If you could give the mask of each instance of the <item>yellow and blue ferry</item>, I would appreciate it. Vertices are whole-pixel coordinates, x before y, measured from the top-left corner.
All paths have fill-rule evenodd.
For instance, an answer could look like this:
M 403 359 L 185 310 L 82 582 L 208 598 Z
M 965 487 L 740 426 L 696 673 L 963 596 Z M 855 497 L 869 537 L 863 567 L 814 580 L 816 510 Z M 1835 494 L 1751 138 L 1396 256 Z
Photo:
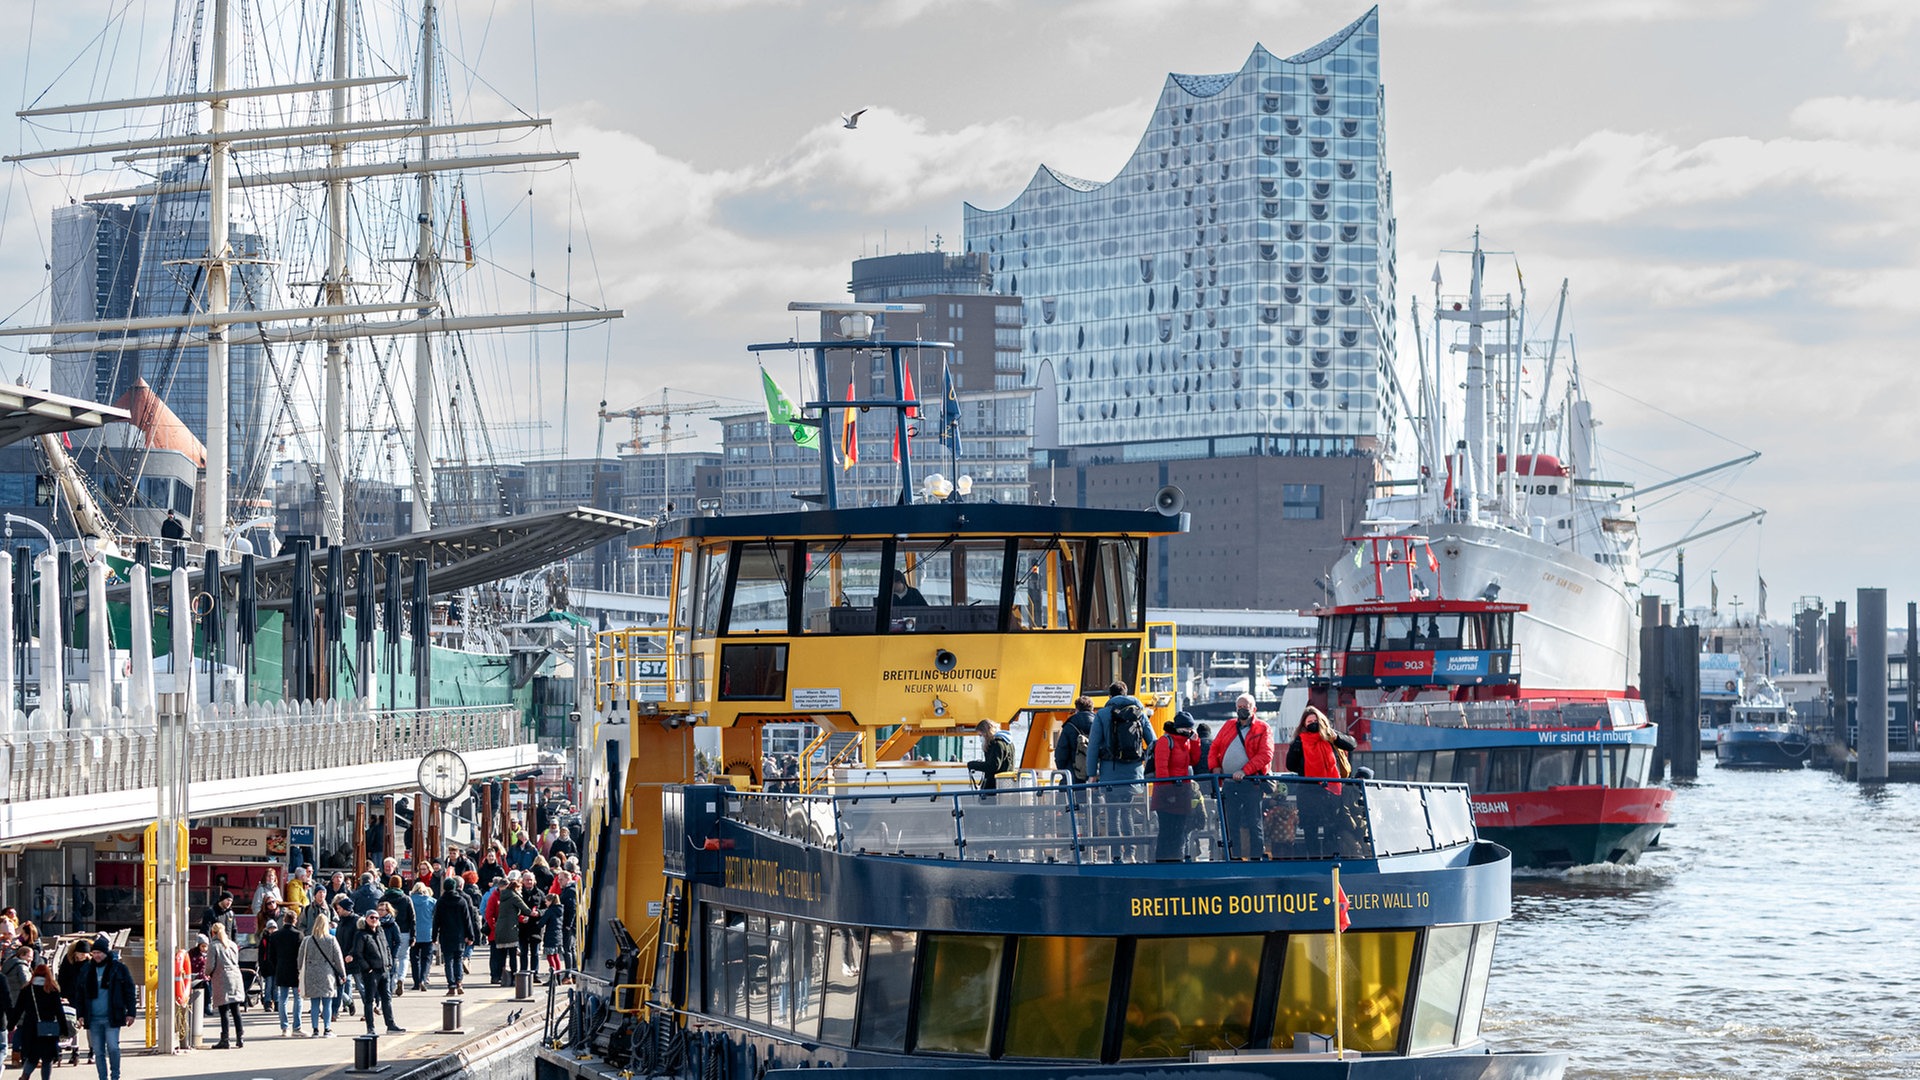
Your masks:
M 1080 785 L 1052 768 L 1051 744 L 1078 696 L 1104 703 L 1115 681 L 1135 691 L 1158 733 L 1175 714 L 1172 629 L 1146 622 L 1148 544 L 1188 528 L 1184 514 L 918 498 L 907 453 L 898 506 L 839 508 L 827 469 L 817 506 L 788 513 L 674 521 L 649 541 L 676 553 L 670 626 L 599 635 L 593 712 L 582 723 L 599 762 L 584 961 L 572 987 L 552 989 L 537 1075 L 546 1080 L 649 1076 L 760 1078 L 825 1067 L 876 1080 L 954 1068 L 1005 1076 L 1554 1078 L 1565 1069 L 1560 1053 L 1495 1051 L 1480 1034 L 1498 927 L 1510 913 L 1510 854 L 1476 835 L 1465 786 L 1400 782 L 1157 778 Z M 810 403 L 826 463 L 843 407 L 891 408 L 906 427 L 901 351 L 947 344 L 875 340 L 856 323 L 854 340 L 810 342 L 822 387 L 835 349 L 892 358 L 894 398 Z M 927 740 L 969 735 L 982 720 L 1016 740 L 1015 769 L 976 789 L 964 767 L 913 756 Z M 763 774 L 762 731 L 800 722 L 821 731 L 796 777 Z M 717 732 L 723 772 L 696 775 L 696 731 Z M 847 305 L 855 319 L 879 306 Z

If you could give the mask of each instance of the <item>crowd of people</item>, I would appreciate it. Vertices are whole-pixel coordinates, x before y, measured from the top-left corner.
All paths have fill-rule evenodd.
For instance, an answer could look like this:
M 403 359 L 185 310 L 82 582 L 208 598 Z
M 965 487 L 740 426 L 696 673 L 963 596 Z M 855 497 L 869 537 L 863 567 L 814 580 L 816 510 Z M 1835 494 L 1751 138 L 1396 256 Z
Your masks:
M 283 890 L 271 874 L 255 889 L 253 911 L 260 927 L 257 972 L 262 1009 L 276 1017 L 282 1035 L 330 1037 L 337 1017 L 358 1015 L 368 1031 L 401 1032 L 392 1010 L 395 997 L 429 990 L 438 975 L 446 997 L 464 994 L 476 945 L 487 946 L 489 976 L 496 985 L 509 985 L 515 971 L 547 969 L 547 979 L 565 979 L 575 960 L 571 953 L 580 902 L 576 845 L 567 830 L 551 825 L 537 838 L 515 828 L 507 845 L 496 842 L 477 854 L 455 849 L 442 861 L 428 860 L 404 871 L 392 857 L 350 879 L 341 869 L 320 877 L 307 865 L 295 870 Z M 245 1045 L 244 1014 L 251 999 L 233 940 L 233 894 L 221 892 L 201 916 L 198 937 L 187 958 L 188 972 L 207 989 L 206 1009 L 220 1016 L 221 1036 L 214 1049 Z
M 203 1014 L 221 1021 L 217 1049 L 245 1046 L 247 1014 L 256 1001 L 284 1035 L 330 1037 L 339 1014 L 359 1015 L 368 1031 L 404 1032 L 394 1016 L 393 999 L 407 992 L 426 992 L 438 980 L 447 997 L 464 994 L 476 947 L 485 947 L 488 975 L 495 985 L 510 985 L 516 971 L 545 972 L 546 980 L 569 981 L 580 905 L 577 841 L 556 821 L 545 821 L 538 836 L 516 827 L 505 846 L 496 841 L 481 851 L 449 850 L 445 859 L 403 867 L 392 857 L 368 866 L 353 880 L 342 869 L 318 876 L 311 865 L 299 866 L 283 883 L 271 869 L 250 895 L 258 948 L 252 972 L 242 965 L 235 894 L 221 888 L 195 920 L 193 943 L 176 957 L 174 968 L 179 1045 L 186 1049 L 191 988 L 203 989 Z M 70 1046 L 80 1030 L 100 1080 L 120 1080 L 120 1030 L 136 1019 L 134 980 L 105 934 L 72 942 L 62 955 L 11 908 L 0 910 L 0 978 L 5 984 L 0 1050 L 27 1078 L 37 1066 L 46 1079 L 63 1042 Z
M 120 1030 L 135 1022 L 136 1000 L 132 974 L 114 953 L 107 935 L 71 941 L 64 949 L 42 937 L 32 922 L 21 922 L 14 907 L 0 908 L 0 978 L 5 982 L 4 1029 L 10 1064 L 21 1067 L 23 1080 L 37 1068 L 43 1080 L 48 1080 L 63 1043 L 74 1038 L 82 1027 L 88 1034 L 90 1052 L 100 1080 L 119 1080 L 121 1067 Z
M 1217 733 L 1184 711 L 1164 722 L 1157 736 L 1143 720 L 1152 714 L 1122 681 L 1109 685 L 1106 705 L 1096 709 L 1090 696 L 1077 697 L 1053 744 L 1053 766 L 1076 783 L 1097 783 L 1095 828 L 1100 837 L 1141 838 L 1140 844 L 1116 843 L 1111 857 L 1123 860 L 1142 858 L 1147 828 L 1139 797 L 1147 791 L 1145 810 L 1154 816 L 1153 859 L 1179 862 L 1190 840 L 1208 831 L 1210 799 L 1197 778 L 1218 777 L 1223 833 L 1237 858 L 1260 858 L 1279 854 L 1298 837 L 1312 851 L 1330 853 L 1353 841 L 1347 794 L 1339 780 L 1372 773 L 1349 763 L 1356 741 L 1316 707 L 1305 709 L 1283 754 L 1277 757 L 1273 731 L 1251 695 L 1241 694 Z M 1013 770 L 1012 742 L 989 720 L 977 725 L 985 747 L 985 758 L 968 763 L 969 769 L 983 774 L 982 789 L 995 789 L 997 777 Z M 1275 777 L 1283 771 L 1313 782 L 1276 786 Z

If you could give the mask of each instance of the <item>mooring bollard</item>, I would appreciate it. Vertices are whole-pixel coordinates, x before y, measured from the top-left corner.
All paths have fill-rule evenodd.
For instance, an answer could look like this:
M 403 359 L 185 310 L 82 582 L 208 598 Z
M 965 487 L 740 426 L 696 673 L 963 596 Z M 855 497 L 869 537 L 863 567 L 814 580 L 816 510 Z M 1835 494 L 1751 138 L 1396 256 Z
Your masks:
M 385 1070 L 379 1063 L 378 1036 L 372 1033 L 353 1037 L 353 1047 L 354 1065 L 350 1071 L 354 1073 L 377 1073 Z
M 515 973 L 515 1000 L 532 1000 L 534 995 L 534 972 L 522 970 Z
M 462 1000 L 458 998 L 449 998 L 442 1001 L 443 1017 L 443 1025 L 439 1033 L 456 1034 L 461 1033 L 461 1012 Z

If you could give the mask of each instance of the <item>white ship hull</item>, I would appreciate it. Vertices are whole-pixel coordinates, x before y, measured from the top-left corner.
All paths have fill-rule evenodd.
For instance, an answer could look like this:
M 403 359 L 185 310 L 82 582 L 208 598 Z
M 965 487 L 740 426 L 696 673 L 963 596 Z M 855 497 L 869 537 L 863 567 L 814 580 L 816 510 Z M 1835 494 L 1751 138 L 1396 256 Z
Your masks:
M 1497 600 L 1528 605 L 1515 619 L 1514 634 L 1522 685 L 1529 694 L 1574 691 L 1620 693 L 1638 681 L 1637 590 L 1629 586 L 1621 571 L 1511 530 L 1484 525 L 1422 522 L 1412 530 L 1428 536 L 1438 569 L 1438 594 L 1423 551 L 1417 559 L 1413 581 L 1431 597 L 1476 598 L 1498 585 Z M 1351 555 L 1337 562 L 1331 574 L 1335 605 L 1361 604 L 1375 599 L 1375 571 L 1371 562 L 1359 566 Z M 1381 576 L 1385 601 L 1409 599 L 1405 567 L 1384 567 Z

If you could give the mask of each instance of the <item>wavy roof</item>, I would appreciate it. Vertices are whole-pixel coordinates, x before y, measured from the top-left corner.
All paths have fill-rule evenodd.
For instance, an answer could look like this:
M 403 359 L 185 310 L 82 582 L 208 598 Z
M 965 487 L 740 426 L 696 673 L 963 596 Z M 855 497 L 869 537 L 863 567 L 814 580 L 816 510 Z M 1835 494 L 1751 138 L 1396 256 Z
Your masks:
M 1218 95 L 1230 87 L 1237 78 L 1255 69 L 1259 56 L 1274 56 L 1257 42 L 1247 60 L 1239 70 L 1230 73 L 1202 74 L 1169 73 L 1166 81 L 1194 98 L 1206 98 Z M 1277 60 L 1289 64 L 1304 64 L 1323 58 L 1337 49 L 1379 12 L 1376 5 L 1336 33 L 1310 48 Z M 1026 193 L 1048 181 L 1075 191 L 1090 192 L 1105 186 L 1113 180 L 1094 181 L 1072 176 L 1042 163 L 1021 192 L 997 210 L 1010 206 Z M 968 203 L 969 207 L 977 211 L 983 209 Z

